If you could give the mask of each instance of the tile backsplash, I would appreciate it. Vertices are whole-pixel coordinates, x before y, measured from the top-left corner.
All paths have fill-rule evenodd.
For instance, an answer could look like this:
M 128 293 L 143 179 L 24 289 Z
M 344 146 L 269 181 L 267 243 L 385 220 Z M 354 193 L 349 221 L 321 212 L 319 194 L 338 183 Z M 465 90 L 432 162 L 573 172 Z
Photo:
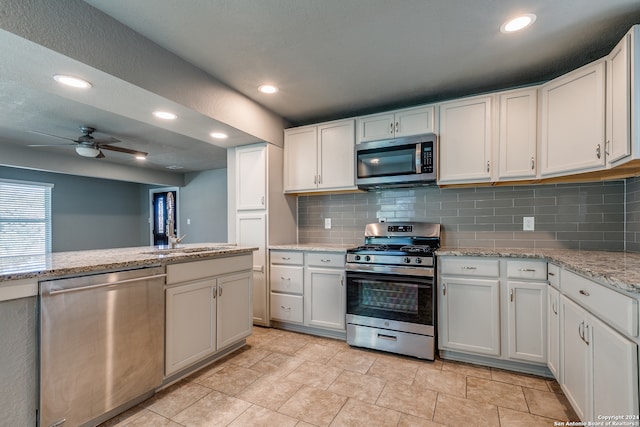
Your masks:
M 552 248 L 625 250 L 625 238 L 635 250 L 640 249 L 640 178 L 632 178 L 627 185 L 624 180 L 592 183 L 454 188 L 422 187 L 330 195 L 302 196 L 298 198 L 299 243 L 325 243 L 362 244 L 365 224 L 371 222 L 404 220 L 438 222 L 442 224 L 442 245 L 450 247 L 531 248 Z M 630 223 L 625 235 L 625 197 L 633 198 L 634 213 L 626 212 L 626 219 Z M 523 217 L 535 217 L 535 231 L 523 231 Z M 331 218 L 332 229 L 324 229 L 324 218 Z
M 636 252 L 640 252 L 640 177 L 626 179 L 626 232 L 625 234 L 626 250 Z

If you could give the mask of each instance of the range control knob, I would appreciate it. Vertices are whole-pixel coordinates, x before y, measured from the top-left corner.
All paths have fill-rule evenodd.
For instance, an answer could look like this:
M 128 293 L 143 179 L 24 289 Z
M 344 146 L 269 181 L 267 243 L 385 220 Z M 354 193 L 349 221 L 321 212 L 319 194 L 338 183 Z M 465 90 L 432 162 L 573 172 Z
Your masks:
M 365 261 L 370 261 L 371 259 L 372 258 L 368 255 L 366 256 L 365 257 Z
M 355 260 L 357 261 L 361 260 L 361 256 L 359 255 L 355 255 Z
M 411 263 L 411 258 L 409 257 L 405 257 L 404 260 L 404 262 L 408 264 Z
M 415 263 L 417 264 L 421 264 L 422 262 L 422 258 L 418 257 L 415 259 Z

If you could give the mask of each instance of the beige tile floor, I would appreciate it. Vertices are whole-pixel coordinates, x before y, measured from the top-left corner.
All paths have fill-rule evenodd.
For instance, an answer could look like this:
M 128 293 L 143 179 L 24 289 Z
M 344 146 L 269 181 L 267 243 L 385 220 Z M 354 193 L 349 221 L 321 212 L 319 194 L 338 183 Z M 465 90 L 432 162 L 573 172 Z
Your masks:
M 136 407 L 105 423 L 100 427 L 145 426 L 220 426 L 243 427 L 255 426 L 274 427 L 340 426 L 367 427 L 389 426 L 400 427 L 417 426 L 553 426 L 555 421 L 578 420 L 555 381 L 491 368 L 440 360 L 432 362 L 350 347 L 345 342 L 256 326 L 245 347 L 164 390 Z

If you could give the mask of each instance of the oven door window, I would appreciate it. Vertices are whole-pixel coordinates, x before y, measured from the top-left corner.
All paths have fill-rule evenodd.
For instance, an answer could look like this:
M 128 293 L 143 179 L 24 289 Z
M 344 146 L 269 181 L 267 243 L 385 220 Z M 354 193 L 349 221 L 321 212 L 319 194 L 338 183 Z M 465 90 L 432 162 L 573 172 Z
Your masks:
M 383 150 L 370 150 L 358 152 L 357 157 L 357 172 L 358 178 L 368 178 L 412 174 L 416 174 L 416 149 L 414 144 L 413 146 L 395 147 Z
M 433 312 L 433 280 L 429 279 L 380 274 L 354 273 L 347 273 L 347 313 L 356 315 L 429 325 L 434 325 Z

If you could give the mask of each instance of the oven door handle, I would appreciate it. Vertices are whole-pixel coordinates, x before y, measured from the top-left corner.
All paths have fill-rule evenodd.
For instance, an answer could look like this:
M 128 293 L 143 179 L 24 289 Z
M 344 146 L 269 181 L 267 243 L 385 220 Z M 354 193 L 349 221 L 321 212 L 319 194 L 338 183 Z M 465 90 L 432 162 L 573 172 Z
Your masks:
M 345 263 L 345 269 L 347 273 L 369 273 L 390 274 L 421 277 L 434 277 L 434 268 L 430 267 L 411 267 L 399 266 L 377 265 L 350 263 Z

